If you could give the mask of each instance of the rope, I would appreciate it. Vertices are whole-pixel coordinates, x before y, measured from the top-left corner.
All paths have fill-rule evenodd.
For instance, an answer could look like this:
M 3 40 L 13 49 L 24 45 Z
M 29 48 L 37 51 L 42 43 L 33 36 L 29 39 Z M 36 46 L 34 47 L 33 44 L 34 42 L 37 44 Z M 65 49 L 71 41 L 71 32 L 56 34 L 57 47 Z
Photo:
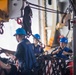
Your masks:
M 56 13 L 58 12 L 48 10 L 46 9 L 42 9 L 35 7 L 30 6 L 31 8 L 44 11 L 55 13 Z
M 70 30 L 69 30 L 66 35 L 67 38 L 70 32 Z

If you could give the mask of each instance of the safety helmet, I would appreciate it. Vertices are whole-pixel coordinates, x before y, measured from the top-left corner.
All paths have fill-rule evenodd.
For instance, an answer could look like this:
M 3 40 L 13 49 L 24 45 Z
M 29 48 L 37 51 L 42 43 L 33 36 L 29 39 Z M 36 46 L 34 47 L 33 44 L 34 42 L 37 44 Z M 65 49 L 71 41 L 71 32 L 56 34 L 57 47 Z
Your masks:
M 26 31 L 22 28 L 18 28 L 17 30 L 16 28 L 16 34 L 15 32 L 14 36 L 19 35 L 26 35 Z
M 65 39 L 65 43 L 67 44 L 68 43 L 68 39 L 66 37 Z
M 60 39 L 60 42 L 68 44 L 66 43 L 68 43 L 68 39 L 65 37 L 64 37 Z
M 35 34 L 34 36 L 36 39 L 40 39 L 40 35 L 39 34 Z

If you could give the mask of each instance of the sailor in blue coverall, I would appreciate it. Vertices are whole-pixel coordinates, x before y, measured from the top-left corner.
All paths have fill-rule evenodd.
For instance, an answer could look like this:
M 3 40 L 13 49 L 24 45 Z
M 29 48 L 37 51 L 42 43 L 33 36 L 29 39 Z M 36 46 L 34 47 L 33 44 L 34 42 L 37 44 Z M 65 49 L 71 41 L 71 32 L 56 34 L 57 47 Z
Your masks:
M 32 44 L 33 50 L 36 56 L 37 55 L 43 53 L 44 51 L 43 51 L 43 47 L 41 47 L 41 45 L 39 45 L 38 40 L 40 40 L 40 35 L 39 34 L 35 34 L 33 40 L 34 43 Z M 39 39 L 37 40 L 37 39 Z
M 68 43 L 68 39 L 65 37 L 64 37 L 60 39 L 60 46 L 56 48 L 54 48 L 56 49 L 52 51 L 52 54 L 57 56 L 56 57 L 65 59 L 66 60 L 70 58 L 68 57 L 72 55 L 72 50 L 65 45 Z
M 21 71 L 21 75 L 32 75 L 31 70 L 36 67 L 38 66 L 35 56 L 33 51 L 32 46 L 30 42 L 30 41 L 25 38 L 26 34 L 25 30 L 22 28 L 18 28 L 16 31 L 15 35 L 13 36 L 16 36 L 16 40 L 20 43 L 17 45 L 17 50 L 15 54 L 15 58 L 19 61 L 19 66 Z

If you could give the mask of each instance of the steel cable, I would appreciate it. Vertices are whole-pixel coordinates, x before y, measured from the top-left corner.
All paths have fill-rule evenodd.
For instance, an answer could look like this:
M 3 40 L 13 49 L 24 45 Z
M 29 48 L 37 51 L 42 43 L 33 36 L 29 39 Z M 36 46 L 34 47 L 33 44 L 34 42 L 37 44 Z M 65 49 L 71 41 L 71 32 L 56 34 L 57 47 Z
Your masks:
M 53 13 L 57 13 L 58 12 L 60 14 L 66 14 L 64 12 L 55 10 L 54 9 L 46 8 L 45 10 L 45 7 L 41 6 L 28 2 L 25 2 L 29 5 L 33 5 L 29 7 L 40 10 L 49 12 Z M 34 6 L 36 7 L 31 7 Z M 41 8 L 36 8 L 39 7 Z

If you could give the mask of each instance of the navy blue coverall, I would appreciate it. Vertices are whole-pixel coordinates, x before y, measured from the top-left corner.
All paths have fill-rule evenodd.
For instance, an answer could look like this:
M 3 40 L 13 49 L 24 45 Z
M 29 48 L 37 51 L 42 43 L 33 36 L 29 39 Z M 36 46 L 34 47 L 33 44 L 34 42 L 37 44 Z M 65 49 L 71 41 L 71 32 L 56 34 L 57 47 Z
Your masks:
M 31 74 L 31 70 L 33 67 L 37 67 L 38 66 L 35 56 L 33 52 L 31 43 L 28 41 L 30 40 L 24 39 L 18 44 L 17 49 L 17 50 L 15 54 L 15 55 L 19 62 L 20 67 L 22 71 L 22 74 L 20 75 L 33 75 Z
M 35 44 L 32 44 L 33 50 L 35 54 L 40 54 L 44 52 L 42 47 L 39 45 L 35 46 Z
M 63 52 L 63 51 L 72 53 L 71 49 L 67 48 L 69 47 L 65 47 L 62 49 L 61 47 L 61 51 L 60 49 L 59 53 L 56 54 L 56 57 L 62 58 L 66 60 L 70 58 L 69 57 L 68 55 L 64 55 Z M 52 52 L 57 50 L 58 48 L 59 47 L 55 48 L 56 49 L 52 51 Z

